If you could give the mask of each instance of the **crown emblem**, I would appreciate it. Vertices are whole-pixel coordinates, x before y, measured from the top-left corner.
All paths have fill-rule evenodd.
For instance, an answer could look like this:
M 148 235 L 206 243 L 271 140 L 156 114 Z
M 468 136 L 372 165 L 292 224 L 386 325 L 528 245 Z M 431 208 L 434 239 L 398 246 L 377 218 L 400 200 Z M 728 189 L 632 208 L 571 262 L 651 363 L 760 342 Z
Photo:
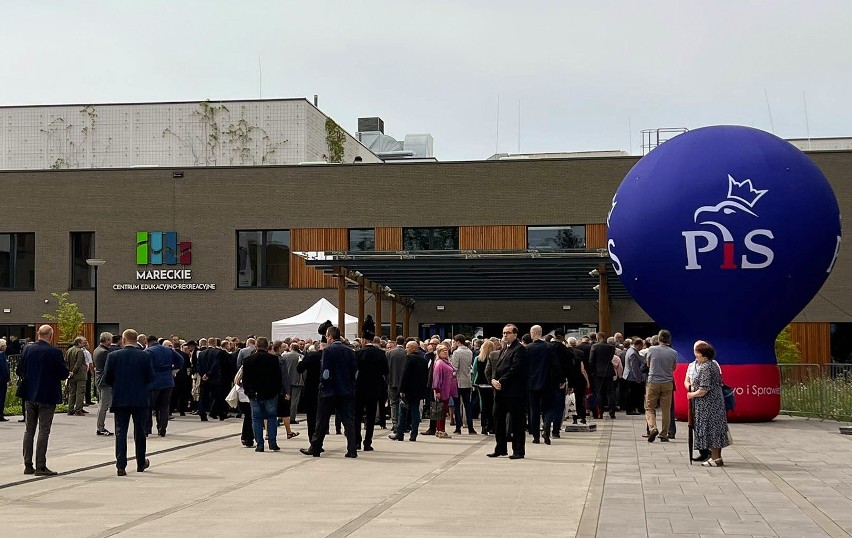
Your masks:
M 769 190 L 759 190 L 754 188 L 750 179 L 746 179 L 741 182 L 737 182 L 729 173 L 728 178 L 728 192 L 727 199 L 741 202 L 753 208 L 755 204 Z

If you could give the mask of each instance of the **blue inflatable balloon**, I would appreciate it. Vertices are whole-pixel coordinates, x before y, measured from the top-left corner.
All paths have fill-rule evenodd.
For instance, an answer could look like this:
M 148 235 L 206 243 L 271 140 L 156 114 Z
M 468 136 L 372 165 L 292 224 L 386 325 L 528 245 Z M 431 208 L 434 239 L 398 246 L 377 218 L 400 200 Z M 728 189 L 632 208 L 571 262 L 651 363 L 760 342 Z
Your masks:
M 660 325 L 670 330 L 679 356 L 676 405 L 678 417 L 686 414 L 685 390 L 681 390 L 686 365 L 693 360 L 693 343 L 702 338 L 716 347 L 725 382 L 735 388 L 738 403 L 731 419 L 752 421 L 771 420 L 780 411 L 780 382 L 774 349 L 776 336 L 813 298 L 831 272 L 840 248 L 841 224 L 837 200 L 825 176 L 807 156 L 786 141 L 763 131 L 739 126 L 717 126 L 693 130 L 673 138 L 646 155 L 630 170 L 615 194 L 608 220 L 608 246 L 614 269 L 633 298 Z

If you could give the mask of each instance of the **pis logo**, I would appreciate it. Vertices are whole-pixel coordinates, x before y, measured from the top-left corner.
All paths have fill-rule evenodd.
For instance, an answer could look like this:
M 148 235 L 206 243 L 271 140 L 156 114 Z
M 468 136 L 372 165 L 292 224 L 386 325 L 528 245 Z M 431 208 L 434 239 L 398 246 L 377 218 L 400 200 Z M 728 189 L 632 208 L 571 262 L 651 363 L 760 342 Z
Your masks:
M 737 242 L 728 227 L 722 223 L 738 218 L 760 218 L 755 211 L 755 204 L 769 191 L 755 189 L 750 179 L 739 182 L 728 174 L 728 193 L 726 198 L 717 204 L 699 207 L 694 213 L 693 217 L 696 224 L 713 228 L 716 230 L 694 230 L 681 232 L 685 242 L 686 258 L 685 270 L 702 270 L 701 258 L 708 258 L 700 255 L 716 252 L 721 243 L 721 270 L 749 269 L 764 269 L 773 263 L 774 251 L 765 243 L 775 238 L 771 230 L 759 228 L 750 230 L 742 239 L 742 248 L 745 252 L 737 259 Z
M 137 231 L 136 235 L 137 241 L 137 265 L 191 265 L 192 259 L 191 242 L 178 242 L 177 231 L 158 232 Z

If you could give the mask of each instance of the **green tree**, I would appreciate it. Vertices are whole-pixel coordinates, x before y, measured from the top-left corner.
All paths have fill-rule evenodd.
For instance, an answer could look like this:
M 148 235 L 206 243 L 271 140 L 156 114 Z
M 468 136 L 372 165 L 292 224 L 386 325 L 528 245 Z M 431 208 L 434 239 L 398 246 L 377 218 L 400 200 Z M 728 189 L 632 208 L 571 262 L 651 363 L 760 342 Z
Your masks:
M 791 326 L 787 325 L 781 332 L 776 339 L 775 346 L 776 357 L 779 364 L 791 364 L 801 362 L 801 352 L 796 342 L 792 341 Z
M 71 341 L 77 336 L 81 334 L 85 320 L 84 316 L 80 311 L 77 303 L 69 302 L 68 299 L 69 293 L 65 292 L 61 294 L 55 292 L 50 294 L 58 300 L 58 306 L 54 314 L 47 313 L 42 315 L 42 317 L 57 324 L 60 341 L 67 342 Z

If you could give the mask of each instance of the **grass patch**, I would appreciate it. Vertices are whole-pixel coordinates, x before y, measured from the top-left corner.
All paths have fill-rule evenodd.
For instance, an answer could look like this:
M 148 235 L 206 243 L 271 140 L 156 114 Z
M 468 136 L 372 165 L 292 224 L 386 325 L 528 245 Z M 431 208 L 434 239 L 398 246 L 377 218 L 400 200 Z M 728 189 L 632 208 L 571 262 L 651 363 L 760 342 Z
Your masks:
M 781 390 L 781 405 L 782 413 L 823 419 L 832 419 L 842 421 L 852 421 L 852 383 L 847 377 L 818 377 L 796 381 L 782 381 Z

